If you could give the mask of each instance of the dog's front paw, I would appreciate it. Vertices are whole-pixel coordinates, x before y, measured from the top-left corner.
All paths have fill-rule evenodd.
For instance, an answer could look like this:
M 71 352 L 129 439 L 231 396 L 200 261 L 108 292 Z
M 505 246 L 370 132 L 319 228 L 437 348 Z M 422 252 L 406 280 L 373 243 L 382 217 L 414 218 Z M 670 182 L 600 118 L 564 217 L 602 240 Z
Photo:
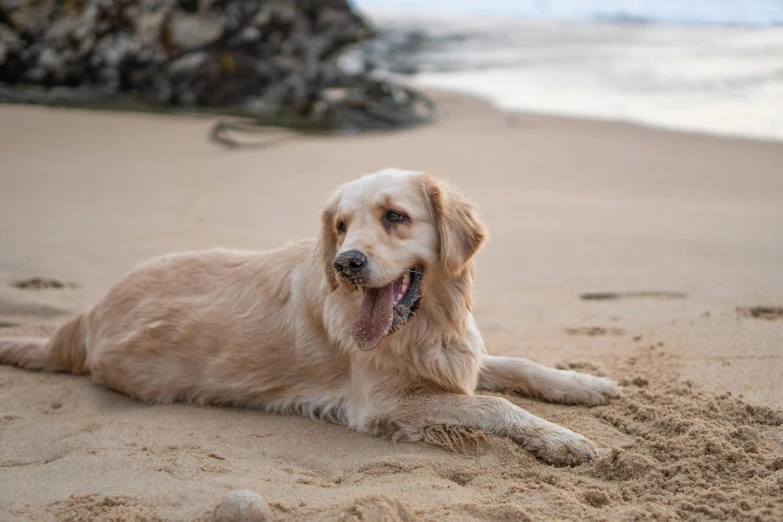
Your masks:
M 580 403 L 590 405 L 596 405 L 603 404 L 614 398 L 618 398 L 620 394 L 619 388 L 612 380 L 587 374 L 577 374 L 581 385 L 581 389 L 578 394 Z
M 592 460 L 597 455 L 598 449 L 593 442 L 581 435 L 561 426 L 547 422 L 532 430 L 523 440 L 519 440 L 524 448 L 548 463 L 564 466 L 571 466 Z
M 609 379 L 588 374 L 571 371 L 564 371 L 558 387 L 557 397 L 553 397 L 553 402 L 558 402 L 570 404 L 598 405 L 607 403 L 611 399 L 619 397 L 620 393 L 618 388 L 614 382 Z

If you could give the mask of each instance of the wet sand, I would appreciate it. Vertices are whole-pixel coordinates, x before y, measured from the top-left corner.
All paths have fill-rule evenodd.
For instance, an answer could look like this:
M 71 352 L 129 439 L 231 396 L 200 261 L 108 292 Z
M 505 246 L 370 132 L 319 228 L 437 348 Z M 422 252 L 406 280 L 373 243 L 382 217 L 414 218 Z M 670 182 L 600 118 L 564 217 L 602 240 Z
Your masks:
M 436 94 L 443 115 L 440 124 L 393 134 L 349 137 L 294 137 L 264 149 L 228 151 L 208 142 L 209 119 L 0 106 L 0 335 L 47 332 L 67 315 L 89 307 L 134 264 L 160 253 L 222 246 L 264 250 L 316 233 L 320 208 L 335 185 L 386 166 L 428 170 L 448 179 L 477 201 L 492 238 L 478 256 L 475 314 L 491 353 L 520 356 L 609 375 L 623 384 L 624 397 L 607 406 L 589 408 L 551 405 L 518 397 L 509 397 L 532 412 L 589 436 L 606 449 L 597 462 L 571 469 L 546 466 L 507 441 L 491 438 L 464 454 L 368 437 L 328 423 L 240 410 L 145 405 L 92 385 L 86 377 L 38 374 L 0 366 L 0 520 L 208 520 L 219 499 L 233 488 L 261 493 L 281 520 L 515 520 L 738 519 L 781 520 L 783 514 L 783 416 L 783 316 L 753 313 L 753 307 L 783 307 L 783 144 L 666 132 L 629 125 L 498 112 L 480 101 L 453 94 Z M 61 288 L 17 288 L 12 283 L 38 276 L 67 283 Z

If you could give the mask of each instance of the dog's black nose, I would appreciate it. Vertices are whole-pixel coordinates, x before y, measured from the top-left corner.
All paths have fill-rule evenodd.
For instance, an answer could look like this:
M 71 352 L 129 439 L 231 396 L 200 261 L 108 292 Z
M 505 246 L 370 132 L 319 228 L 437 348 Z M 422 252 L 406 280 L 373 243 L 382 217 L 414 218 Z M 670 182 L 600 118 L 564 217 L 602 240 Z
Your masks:
M 333 267 L 340 272 L 347 275 L 361 273 L 366 268 L 368 261 L 366 256 L 358 250 L 349 250 L 338 255 L 333 262 Z

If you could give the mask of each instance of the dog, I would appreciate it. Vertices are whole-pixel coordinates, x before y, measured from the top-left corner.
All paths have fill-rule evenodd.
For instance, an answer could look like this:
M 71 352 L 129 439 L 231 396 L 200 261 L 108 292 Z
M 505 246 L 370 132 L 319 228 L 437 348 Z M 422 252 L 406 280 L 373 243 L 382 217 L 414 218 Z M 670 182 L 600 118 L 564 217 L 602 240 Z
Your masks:
M 67 321 L 49 338 L 9 338 L 0 340 L 0 362 L 34 370 L 89 374 L 94 382 L 145 402 L 243 406 L 278 413 L 294 413 L 341 423 L 363 433 L 411 441 L 426 440 L 427 431 L 436 427 L 473 430 L 509 437 L 544 461 L 564 465 L 578 464 L 596 456 L 596 445 L 581 435 L 537 417 L 499 396 L 476 394 L 477 389 L 498 392 L 512 390 L 531 397 L 559 403 L 597 405 L 618 395 L 612 381 L 587 374 L 549 368 L 525 359 L 488 355 L 471 310 L 475 255 L 488 235 L 472 203 L 444 182 L 426 173 L 386 169 L 343 185 L 335 191 L 322 214 L 319 238 L 293 243 L 278 250 L 262 253 L 218 249 L 165 255 L 141 264 L 119 281 L 94 308 Z

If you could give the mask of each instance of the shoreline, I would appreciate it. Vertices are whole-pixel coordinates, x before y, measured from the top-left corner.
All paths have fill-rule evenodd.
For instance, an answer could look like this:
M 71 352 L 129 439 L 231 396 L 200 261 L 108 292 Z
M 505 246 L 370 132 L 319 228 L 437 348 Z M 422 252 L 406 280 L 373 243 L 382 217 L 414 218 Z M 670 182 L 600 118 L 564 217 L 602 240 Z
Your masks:
M 407 82 L 412 86 L 421 90 L 426 93 L 449 93 L 478 99 L 490 105 L 495 109 L 502 112 L 537 117 L 633 126 L 657 131 L 688 135 L 696 135 L 713 138 L 722 139 L 752 141 L 773 144 L 783 144 L 783 128 L 778 136 L 773 136 L 762 134 L 752 134 L 734 133 L 730 131 L 711 131 L 704 128 L 675 126 L 662 123 L 645 122 L 641 120 L 617 118 L 610 116 L 579 114 L 566 111 L 558 112 L 554 111 L 538 110 L 534 108 L 506 108 L 501 104 L 494 101 L 490 95 L 483 95 L 467 89 L 449 88 L 441 85 L 433 86 L 428 82 L 418 84 L 413 76 L 413 81 Z
M 525 109 L 506 108 L 494 102 L 487 96 L 464 90 L 428 86 L 416 83 L 415 76 L 394 76 L 395 81 L 414 88 L 420 89 L 422 93 L 435 99 L 456 97 L 474 101 L 486 105 L 499 113 L 506 114 L 511 120 L 515 118 L 559 121 L 563 123 L 621 126 L 664 133 L 731 141 L 744 141 L 777 146 L 783 145 L 783 138 L 713 132 L 705 130 L 671 127 L 639 121 L 597 116 L 589 116 L 564 112 L 560 113 Z M 218 108 L 203 111 L 173 108 L 159 108 L 151 106 L 148 110 L 143 108 L 54 106 L 20 102 L 2 102 L 0 107 L 29 108 L 57 111 L 67 111 L 116 115 L 144 116 L 159 117 L 163 119 L 176 118 L 215 122 L 221 119 L 253 120 L 250 116 L 227 113 L 221 113 Z M 336 130 L 312 131 L 308 129 L 301 130 L 296 128 L 268 126 L 261 128 L 297 135 L 319 135 L 325 138 L 342 138 L 383 136 L 409 132 L 439 124 L 438 120 L 434 122 L 389 129 L 371 129 L 358 132 L 348 132 Z
M 482 97 L 501 109 L 637 123 L 672 130 L 684 130 L 736 137 L 783 140 L 783 111 L 777 100 L 783 98 L 783 82 L 776 72 L 783 66 L 783 27 L 684 26 L 663 24 L 635 24 L 609 21 L 541 20 L 485 15 L 441 15 L 372 11 L 368 13 L 381 30 L 385 53 L 373 57 L 391 71 L 417 70 L 409 80 L 414 86 L 427 89 L 444 89 Z

